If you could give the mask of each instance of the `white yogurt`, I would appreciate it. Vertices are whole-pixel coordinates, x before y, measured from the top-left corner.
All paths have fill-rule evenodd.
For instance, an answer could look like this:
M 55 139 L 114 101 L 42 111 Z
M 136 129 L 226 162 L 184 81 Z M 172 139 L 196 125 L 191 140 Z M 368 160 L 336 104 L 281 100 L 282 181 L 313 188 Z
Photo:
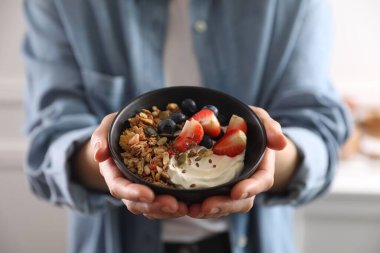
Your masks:
M 224 156 L 226 155 L 221 156 L 213 154 L 210 156 L 202 158 L 200 161 L 195 161 L 195 157 L 190 158 L 192 163 L 186 163 L 179 167 L 177 166 L 177 162 L 173 156 L 170 160 L 168 167 L 168 173 L 173 183 L 181 188 L 190 189 L 208 188 L 226 183 L 239 176 L 244 166 L 244 162 L 245 150 L 242 153 L 234 157 Z

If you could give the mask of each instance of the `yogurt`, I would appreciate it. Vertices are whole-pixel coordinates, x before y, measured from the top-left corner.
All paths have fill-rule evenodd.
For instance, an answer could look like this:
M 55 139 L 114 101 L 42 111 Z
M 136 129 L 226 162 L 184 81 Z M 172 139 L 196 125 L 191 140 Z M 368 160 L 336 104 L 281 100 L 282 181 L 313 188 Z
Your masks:
M 179 188 L 188 189 L 196 189 L 207 188 L 223 184 L 228 182 L 239 176 L 244 166 L 244 162 L 245 151 L 234 157 L 231 157 L 223 155 L 217 155 L 213 154 L 209 156 L 205 157 L 198 161 L 195 161 L 196 157 L 190 157 L 190 161 L 178 166 L 175 158 L 173 157 L 169 160 L 168 169 L 168 173 L 172 182 Z

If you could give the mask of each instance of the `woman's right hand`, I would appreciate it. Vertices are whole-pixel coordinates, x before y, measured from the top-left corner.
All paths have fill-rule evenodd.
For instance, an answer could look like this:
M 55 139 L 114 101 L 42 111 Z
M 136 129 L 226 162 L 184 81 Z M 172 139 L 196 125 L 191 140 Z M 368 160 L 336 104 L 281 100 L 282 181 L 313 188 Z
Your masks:
M 173 196 L 167 195 L 155 195 L 151 189 L 145 185 L 134 183 L 126 179 L 116 166 L 110 154 L 107 138 L 110 127 L 116 113 L 112 113 L 104 117 L 100 125 L 94 132 L 88 145 L 92 152 L 86 152 L 92 155 L 91 159 L 93 159 L 98 165 L 100 173 L 103 177 L 110 193 L 116 198 L 121 199 L 128 209 L 128 210 L 137 215 L 141 214 L 150 219 L 157 219 L 176 218 L 186 215 L 188 211 L 186 204 L 177 201 Z

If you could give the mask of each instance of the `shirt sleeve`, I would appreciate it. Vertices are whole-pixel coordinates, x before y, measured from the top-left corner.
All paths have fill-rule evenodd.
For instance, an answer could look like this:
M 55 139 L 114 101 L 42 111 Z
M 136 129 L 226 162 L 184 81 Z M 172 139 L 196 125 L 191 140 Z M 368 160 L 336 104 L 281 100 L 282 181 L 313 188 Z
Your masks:
M 29 145 L 27 153 L 25 169 L 32 191 L 38 196 L 48 200 L 54 204 L 66 206 L 81 212 L 94 212 L 108 205 L 120 205 L 119 201 L 106 194 L 92 192 L 72 181 L 70 172 L 74 170 L 69 161 L 74 151 L 82 144 L 89 139 L 99 120 L 89 109 L 86 100 L 81 76 L 77 62 L 71 49 L 58 15 L 54 6 L 54 1 L 43 1 L 29 0 L 24 2 L 24 8 L 27 26 L 26 34 L 23 46 L 23 53 L 25 61 L 27 74 L 25 104 L 26 120 L 25 129 L 29 138 Z
M 272 79 L 274 85 L 265 92 L 263 96 L 268 98 L 264 106 L 273 118 L 280 122 L 286 135 L 296 144 L 300 157 L 299 166 L 286 191 L 283 195 L 264 194 L 258 198 L 262 203 L 270 205 L 277 204 L 290 204 L 295 206 L 307 203 L 326 192 L 333 179 L 338 158 L 338 151 L 340 146 L 347 138 L 350 126 L 350 120 L 338 94 L 328 79 L 329 64 L 330 22 L 329 9 L 324 1 L 300 1 L 304 4 L 299 14 L 287 39 L 281 42 L 284 46 L 283 54 L 277 62 L 277 66 Z

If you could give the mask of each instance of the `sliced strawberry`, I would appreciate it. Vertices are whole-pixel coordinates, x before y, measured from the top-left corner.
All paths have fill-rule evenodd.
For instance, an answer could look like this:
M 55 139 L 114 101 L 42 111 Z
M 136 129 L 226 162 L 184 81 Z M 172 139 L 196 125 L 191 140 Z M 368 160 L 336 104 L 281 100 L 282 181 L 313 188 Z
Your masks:
M 227 133 L 232 130 L 238 129 L 242 130 L 246 135 L 247 131 L 247 125 L 244 119 L 234 114 L 233 114 L 230 119 L 229 123 L 227 127 L 226 133 Z
M 213 149 L 213 153 L 217 155 L 226 155 L 232 157 L 238 155 L 244 151 L 246 146 L 246 139 L 247 139 L 245 134 L 242 130 L 238 129 L 234 129 L 227 133 L 214 145 Z
M 193 118 L 198 121 L 199 121 L 203 128 L 205 133 L 211 137 L 217 137 L 220 133 L 221 130 L 219 121 L 218 120 L 213 111 L 212 111 L 208 109 L 203 109 L 193 115 Z
M 204 134 L 204 131 L 201 124 L 196 120 L 195 119 L 191 119 L 186 121 L 184 126 L 180 134 L 174 142 L 173 147 L 176 151 L 181 152 L 183 152 L 200 143 L 203 138 Z

